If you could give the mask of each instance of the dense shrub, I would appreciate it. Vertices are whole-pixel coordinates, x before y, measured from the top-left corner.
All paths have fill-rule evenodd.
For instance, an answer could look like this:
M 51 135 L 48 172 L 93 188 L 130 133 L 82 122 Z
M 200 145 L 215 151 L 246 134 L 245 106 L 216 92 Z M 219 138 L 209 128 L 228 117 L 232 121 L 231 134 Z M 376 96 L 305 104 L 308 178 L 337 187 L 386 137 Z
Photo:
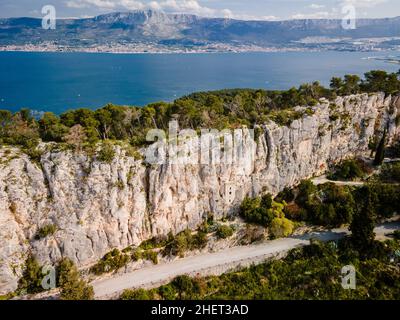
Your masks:
M 299 205 L 303 207 L 306 207 L 312 198 L 313 196 L 317 191 L 317 187 L 309 180 L 303 180 L 298 187 L 298 194 L 295 200 L 295 202 Z
M 146 251 L 144 251 L 142 255 L 143 259 L 150 260 L 154 264 L 158 264 L 158 253 L 156 251 L 148 250 Z
M 120 252 L 118 249 L 115 249 L 105 255 L 98 263 L 91 268 L 91 272 L 92 272 L 97 275 L 102 275 L 100 274 L 116 271 L 121 268 L 125 266 L 130 260 L 130 255 L 125 253 Z
M 191 246 L 192 249 L 202 249 L 206 247 L 208 240 L 207 233 L 200 230 L 192 237 Z
M 112 144 L 108 142 L 103 144 L 98 154 L 97 159 L 102 162 L 104 162 L 110 164 L 114 160 L 115 156 L 115 152 L 114 148 Z
M 367 201 L 366 195 L 371 195 L 372 206 L 374 210 L 374 212 L 378 218 L 389 218 L 396 214 L 400 213 L 400 185 L 394 185 L 384 184 L 377 182 L 366 186 L 358 190 L 357 195 L 358 202 L 363 202 Z
M 281 191 L 275 199 L 275 201 L 281 203 L 284 201 L 288 203 L 294 201 L 295 197 L 294 192 L 293 194 L 293 189 L 286 187 L 285 187 L 283 191 Z
M 151 300 L 152 298 L 150 291 L 147 291 L 143 289 L 138 289 L 136 290 L 125 290 L 120 297 L 121 300 Z
M 56 285 L 60 290 L 60 298 L 64 300 L 90 300 L 94 298 L 94 292 L 92 287 L 86 283 L 86 281 L 82 280 L 76 267 L 72 261 L 68 259 L 63 259 L 58 264 L 56 270 Z M 26 261 L 22 276 L 19 281 L 19 284 L 17 292 L 19 294 L 35 294 L 43 292 L 45 290 L 42 285 L 45 275 L 42 271 L 42 268 L 34 257 L 30 255 Z
M 391 217 L 396 213 L 400 213 L 400 186 L 396 184 L 387 184 L 372 180 L 372 182 L 362 187 L 355 187 L 341 186 L 330 183 L 318 186 L 313 185 L 312 181 L 303 181 L 297 189 L 298 194 L 295 201 L 286 206 L 284 210 L 288 217 L 295 220 L 309 222 L 313 224 L 331 227 L 337 227 L 343 224 L 349 224 L 352 220 L 353 216 L 364 209 L 365 203 L 369 200 L 366 195 L 370 195 L 370 206 L 374 212 L 378 219 Z
M 288 219 L 284 217 L 278 217 L 273 219 L 271 223 L 270 230 L 272 238 L 275 238 L 286 237 L 292 234 L 294 227 L 293 222 Z
M 172 282 L 172 284 L 176 289 L 181 300 L 190 297 L 192 293 L 194 287 L 192 279 L 188 276 L 187 275 L 183 275 L 175 278 Z
M 35 294 L 44 291 L 41 283 L 43 279 L 42 268 L 37 261 L 32 255 L 29 255 L 25 262 L 25 265 L 23 271 L 22 276 L 19 280 L 18 291 L 25 291 L 30 294 Z
M 165 300 L 173 300 L 176 298 L 177 292 L 175 287 L 171 284 L 166 284 L 168 285 L 161 286 L 158 290 L 159 295 Z
M 388 147 L 386 153 L 387 151 L 388 156 L 394 158 L 400 158 L 400 140 Z M 398 115 L 399 122 L 398 126 L 400 127 L 400 115 Z
M 271 195 L 267 194 L 262 197 L 258 197 L 253 199 L 247 198 L 244 200 L 240 208 L 240 214 L 246 222 L 258 224 L 270 229 L 269 230 L 272 238 L 285 237 L 291 234 L 294 229 L 294 224 L 290 220 L 286 218 L 284 212 L 287 205 L 286 202 L 280 203 L 273 201 Z
M 313 223 L 313 224 L 331 227 L 337 227 L 343 224 L 347 224 L 351 222 L 353 215 L 357 209 L 355 201 L 351 189 L 347 187 L 338 186 L 332 183 L 325 184 L 318 187 L 313 185 L 311 181 L 304 181 L 300 184 L 298 196 L 295 201 L 299 208 L 297 209 L 299 213 L 298 219 Z
M 272 221 L 274 217 L 272 210 L 261 205 L 261 197 L 250 199 L 252 198 L 245 198 L 241 205 L 240 210 L 240 215 L 246 222 L 251 223 L 259 224 L 265 226 L 263 227 L 268 227 Z
M 35 237 L 37 240 L 45 238 L 50 235 L 53 235 L 57 230 L 57 226 L 52 224 L 48 224 L 40 228 L 37 233 Z
M 86 281 L 82 280 L 78 271 L 76 267 L 73 262 L 67 259 L 63 259 L 60 263 L 57 270 L 58 278 L 57 282 L 60 289 L 60 298 L 63 300 L 90 300 L 94 299 L 94 291 L 92 286 L 88 285 Z
M 154 237 L 150 239 L 142 242 L 139 247 L 140 249 L 145 250 L 150 250 L 163 247 L 167 244 L 168 240 L 168 237 Z
M 184 257 L 185 252 L 190 250 L 203 249 L 207 244 L 207 234 L 203 231 L 199 231 L 194 234 L 188 229 L 175 236 L 171 234 L 169 236 L 168 242 L 163 251 L 163 256 L 177 256 Z
M 224 225 L 220 225 L 217 230 L 217 234 L 218 238 L 223 239 L 225 239 L 231 237 L 233 235 L 234 231 L 232 227 Z
M 351 181 L 357 179 L 363 178 L 366 173 L 370 173 L 371 171 L 365 164 L 362 160 L 357 159 L 355 160 L 346 160 L 337 165 L 333 170 L 334 171 L 327 176 L 331 180 L 336 180 Z
M 400 162 L 396 163 L 383 165 L 381 174 L 381 178 L 383 181 L 394 182 L 400 182 Z

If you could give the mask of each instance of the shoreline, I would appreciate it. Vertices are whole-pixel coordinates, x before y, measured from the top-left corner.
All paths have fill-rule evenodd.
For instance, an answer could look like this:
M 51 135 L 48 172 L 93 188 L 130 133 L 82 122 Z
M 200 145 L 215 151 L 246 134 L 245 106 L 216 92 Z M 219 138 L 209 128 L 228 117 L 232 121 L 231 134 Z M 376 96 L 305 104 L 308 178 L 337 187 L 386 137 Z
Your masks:
M 276 53 L 299 52 L 315 52 L 332 51 L 336 50 L 289 50 L 278 50 L 254 50 L 232 51 L 228 50 L 222 51 L 161 51 L 163 50 L 150 52 L 148 51 L 94 51 L 82 49 L 72 50 L 30 50 L 4 49 L 0 47 L 0 52 L 15 52 L 38 53 L 77 53 L 100 54 L 107 54 L 126 55 L 130 54 L 135 55 L 146 55 L 144 54 L 153 55 L 184 54 L 188 55 L 195 54 L 230 54 L 253 53 Z M 352 52 L 351 50 L 347 52 Z
M 195 51 L 173 50 L 138 51 L 122 50 L 111 51 L 113 50 L 90 50 L 83 48 L 69 49 L 65 50 L 57 49 L 30 49 L 6 48 L 0 46 L 0 52 L 14 52 L 37 53 L 76 53 L 99 54 L 131 55 L 164 55 L 183 54 L 187 55 L 200 54 L 231 54 L 254 53 L 305 53 L 327 52 L 360 53 L 376 53 L 399 52 L 399 50 L 393 49 L 384 50 L 378 49 L 361 51 L 345 50 L 325 49 L 321 48 L 317 49 L 293 48 L 278 49 L 276 48 L 272 49 L 238 50 L 219 50 L 201 51 L 203 50 Z

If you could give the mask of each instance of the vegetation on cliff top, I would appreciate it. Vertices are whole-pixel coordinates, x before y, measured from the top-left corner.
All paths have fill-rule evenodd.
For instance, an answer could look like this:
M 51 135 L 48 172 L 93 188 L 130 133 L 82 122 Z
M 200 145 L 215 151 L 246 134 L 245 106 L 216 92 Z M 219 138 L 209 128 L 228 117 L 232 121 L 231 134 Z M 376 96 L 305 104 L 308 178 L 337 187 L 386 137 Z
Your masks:
M 397 94 L 400 90 L 400 81 L 396 73 L 389 74 L 383 71 L 372 71 L 365 74 L 364 81 L 354 75 L 347 75 L 343 78 L 332 78 L 330 89 L 325 88 L 316 82 L 285 91 L 274 91 L 242 89 L 195 93 L 178 99 L 172 103 L 159 102 L 143 107 L 136 107 L 118 106 L 109 104 L 102 108 L 95 111 L 87 109 L 71 110 L 59 116 L 48 112 L 44 113 L 40 119 L 35 119 L 29 110 L 23 109 L 14 114 L 6 110 L 0 110 L 0 144 L 8 144 L 21 146 L 31 153 L 40 140 L 63 143 L 78 150 L 87 145 L 92 145 L 99 140 L 124 140 L 135 146 L 145 145 L 145 135 L 149 129 L 156 128 L 168 130 L 168 121 L 176 118 L 182 128 L 212 128 L 219 129 L 239 127 L 243 125 L 251 127 L 257 124 L 262 124 L 271 119 L 283 125 L 290 124 L 292 120 L 302 117 L 303 113 L 292 110 L 296 106 L 313 106 L 317 104 L 320 98 L 334 99 L 337 95 L 346 95 L 367 92 L 377 92 L 382 91 L 388 94 Z M 107 163 L 111 154 L 106 149 L 102 156 Z M 307 109 L 305 113 L 311 113 L 312 109 Z

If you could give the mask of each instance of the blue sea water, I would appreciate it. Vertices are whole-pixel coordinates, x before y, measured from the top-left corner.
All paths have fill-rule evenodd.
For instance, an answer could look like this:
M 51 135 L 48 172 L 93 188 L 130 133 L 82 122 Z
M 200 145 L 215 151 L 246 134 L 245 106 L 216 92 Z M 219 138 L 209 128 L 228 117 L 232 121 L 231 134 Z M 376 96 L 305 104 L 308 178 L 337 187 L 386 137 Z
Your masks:
M 332 76 L 342 76 L 349 73 L 361 75 L 365 72 L 374 69 L 381 69 L 389 71 L 398 71 L 399 65 L 366 58 L 371 57 L 383 57 L 386 53 L 330 52 L 251 53 L 197 54 L 116 54 L 0 52 L 0 109 L 18 110 L 24 106 L 34 110 L 61 113 L 67 110 L 80 107 L 97 108 L 111 102 L 115 104 L 140 106 L 157 101 L 171 101 L 183 95 L 198 91 L 232 88 L 250 88 L 285 89 L 307 82 L 318 80 L 327 86 Z

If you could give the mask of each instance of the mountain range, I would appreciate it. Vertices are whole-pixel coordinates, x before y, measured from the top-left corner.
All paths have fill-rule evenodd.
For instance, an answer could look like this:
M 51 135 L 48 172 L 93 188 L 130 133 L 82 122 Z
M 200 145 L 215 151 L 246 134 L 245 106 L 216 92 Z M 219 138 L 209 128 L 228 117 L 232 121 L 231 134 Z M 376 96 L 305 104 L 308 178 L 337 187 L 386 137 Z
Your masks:
M 82 47 L 121 44 L 146 44 L 151 43 L 157 46 L 172 47 L 199 47 L 218 44 L 230 47 L 249 46 L 257 46 L 263 48 L 328 48 L 350 50 L 360 48 L 360 44 L 366 48 L 392 48 L 400 46 L 400 17 L 380 19 L 358 19 L 354 30 L 343 29 L 341 20 L 323 19 L 292 20 L 282 21 L 247 21 L 219 18 L 208 18 L 185 14 L 168 14 L 156 11 L 139 11 L 111 13 L 90 18 L 76 19 L 59 19 L 55 30 L 46 30 L 42 28 L 42 21 L 38 18 L 14 18 L 0 19 L 0 46 L 13 46 L 35 45 L 51 42 L 60 46 L 75 47 Z

